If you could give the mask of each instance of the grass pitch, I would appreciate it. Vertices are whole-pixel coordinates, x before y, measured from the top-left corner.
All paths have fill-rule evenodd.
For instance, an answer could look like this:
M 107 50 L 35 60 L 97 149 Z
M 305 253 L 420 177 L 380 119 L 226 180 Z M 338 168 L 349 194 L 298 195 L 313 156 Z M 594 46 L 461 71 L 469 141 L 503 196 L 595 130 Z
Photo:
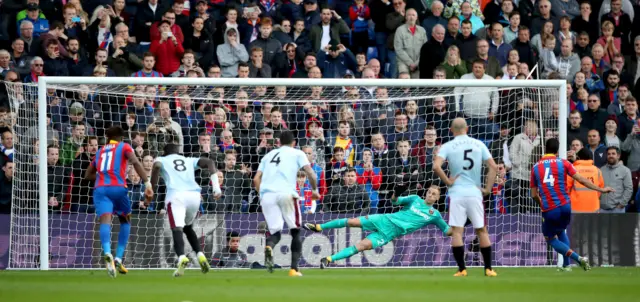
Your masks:
M 569 273 L 556 272 L 555 268 L 498 268 L 499 277 L 491 279 L 484 277 L 481 269 L 470 269 L 468 278 L 452 278 L 455 269 L 333 269 L 323 270 L 311 269 L 303 270 L 304 278 L 289 278 L 285 269 L 270 274 L 262 270 L 215 270 L 206 275 L 194 270 L 188 270 L 186 276 L 179 278 L 171 278 L 172 271 L 132 271 L 127 275 L 111 280 L 104 270 L 86 271 L 0 271 L 0 302 L 32 301 L 63 302 L 141 301 L 162 302 L 206 302 L 213 301 L 256 302 L 275 301 L 370 302 L 439 301 L 452 302 L 456 301 L 527 302 L 574 301 L 578 302 L 599 301 L 638 301 L 640 268 L 595 268 L 587 273 L 578 268 Z

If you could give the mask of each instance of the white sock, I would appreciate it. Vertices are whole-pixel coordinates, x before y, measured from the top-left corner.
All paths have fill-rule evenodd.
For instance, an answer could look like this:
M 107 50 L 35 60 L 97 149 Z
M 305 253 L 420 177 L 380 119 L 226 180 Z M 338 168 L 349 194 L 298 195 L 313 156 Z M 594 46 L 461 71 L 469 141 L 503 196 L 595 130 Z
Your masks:
M 204 256 L 204 253 L 202 252 L 198 252 L 197 255 L 198 257 L 203 256 Z
M 122 263 L 122 259 L 118 258 L 115 258 L 115 262 L 119 262 Z
M 178 262 L 180 262 L 185 258 L 187 257 L 184 255 L 180 255 L 178 259 Z

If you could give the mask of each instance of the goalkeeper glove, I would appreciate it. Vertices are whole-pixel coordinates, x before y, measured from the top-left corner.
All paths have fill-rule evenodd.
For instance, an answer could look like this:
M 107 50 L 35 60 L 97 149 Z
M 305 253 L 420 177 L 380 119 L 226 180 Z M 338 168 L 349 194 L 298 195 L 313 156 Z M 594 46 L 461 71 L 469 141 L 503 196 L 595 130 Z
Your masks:
M 407 191 L 408 187 L 408 185 L 397 185 L 395 186 L 394 187 L 394 194 L 396 197 L 400 197 L 401 195 Z

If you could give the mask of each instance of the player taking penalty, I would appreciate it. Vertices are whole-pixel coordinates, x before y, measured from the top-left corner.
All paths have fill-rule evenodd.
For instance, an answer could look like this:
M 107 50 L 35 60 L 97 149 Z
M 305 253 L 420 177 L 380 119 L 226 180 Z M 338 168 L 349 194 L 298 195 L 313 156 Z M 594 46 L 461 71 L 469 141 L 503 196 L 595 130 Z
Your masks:
M 128 192 L 126 184 L 126 178 L 128 163 L 131 163 L 136 171 L 142 179 L 147 179 L 146 173 L 136 156 L 134 151 L 129 144 L 122 142 L 124 131 L 119 127 L 111 127 L 105 131 L 108 143 L 97 151 L 95 158 L 87 170 L 85 176 L 86 180 L 95 180 L 95 186 L 93 194 L 96 213 L 99 218 L 99 233 L 105 264 L 109 276 L 116 278 L 116 270 L 123 275 L 129 271 L 123 265 L 123 258 L 130 234 L 131 202 L 128 197 Z M 111 226 L 113 213 L 117 214 L 120 222 L 120 231 L 118 235 L 118 241 L 115 260 L 112 255 L 111 246 Z M 151 183 L 147 180 L 145 184 L 145 204 L 149 203 L 153 194 Z
M 568 176 L 579 182 L 588 188 L 603 193 L 614 192 L 610 187 L 601 188 L 594 184 L 585 177 L 580 175 L 568 161 L 556 157 L 560 145 L 558 139 L 552 138 L 545 142 L 545 148 L 546 154 L 532 167 L 530 179 L 531 195 L 540 205 L 543 219 L 542 226 L 543 235 L 555 251 L 563 255 L 563 266 L 561 270 L 570 271 L 569 259 L 573 259 L 585 270 L 589 270 L 590 266 L 587 258 L 582 257 L 570 249 L 568 236 L 566 234 L 566 229 L 570 223 L 571 215 L 571 201 L 566 188 L 566 180 Z
M 216 169 L 212 160 L 204 158 L 185 157 L 179 154 L 179 145 L 170 142 L 164 146 L 164 156 L 157 158 L 153 164 L 151 180 L 151 184 L 157 184 L 161 173 L 167 187 L 166 204 L 169 222 L 171 228 L 175 251 L 178 258 L 178 266 L 173 275 L 177 277 L 182 276 L 190 261 L 185 254 L 183 232 L 197 256 L 199 264 L 203 273 L 207 273 L 210 268 L 208 260 L 201 251 L 197 236 L 193 228 L 193 224 L 197 216 L 201 203 L 201 188 L 195 178 L 195 170 L 207 168 L 211 174 L 211 183 L 215 199 L 221 196 L 221 190 Z
M 366 238 L 358 242 L 355 246 L 351 246 L 344 249 L 333 255 L 321 259 L 320 268 L 323 269 L 333 262 L 350 257 L 360 252 L 377 248 L 385 245 L 389 242 L 401 236 L 412 233 L 421 228 L 434 223 L 445 235 L 450 236 L 452 232 L 449 226 L 444 220 L 439 212 L 432 205 L 440 198 L 440 192 L 438 188 L 434 186 L 427 191 L 425 201 L 416 195 L 412 195 L 404 197 L 395 197 L 402 192 L 395 192 L 392 201 L 394 205 L 400 205 L 404 206 L 400 211 L 390 214 L 380 214 L 370 215 L 347 219 L 347 218 L 334 220 L 321 224 L 316 224 L 306 223 L 303 228 L 315 232 L 320 232 L 323 230 L 350 227 L 357 227 L 367 231 L 371 232 Z
M 273 249 L 281 239 L 281 232 L 286 221 L 292 237 L 291 248 L 291 268 L 288 276 L 295 277 L 302 276 L 297 265 L 301 256 L 302 242 L 300 237 L 301 215 L 299 198 L 296 187 L 298 171 L 302 168 L 312 188 L 312 199 L 317 201 L 320 197 L 318 190 L 316 173 L 311 167 L 306 155 L 302 150 L 294 149 L 295 141 L 292 132 L 286 130 L 281 132 L 279 139 L 281 146 L 265 155 L 261 161 L 257 172 L 253 179 L 256 190 L 259 192 L 262 211 L 269 231 L 266 241 L 265 252 L 265 265 L 269 272 L 273 272 Z
M 468 276 L 464 259 L 464 246 L 462 237 L 467 218 L 471 221 L 479 240 L 480 249 L 483 257 L 485 276 L 490 277 L 496 277 L 497 273 L 491 267 L 491 242 L 485 226 L 483 199 L 483 195 L 488 195 L 494 184 L 496 178 L 497 166 L 485 144 L 478 140 L 467 136 L 468 127 L 464 118 L 457 118 L 452 121 L 450 129 L 454 136 L 454 139 L 444 144 L 440 149 L 434 160 L 433 169 L 436 174 L 449 188 L 448 195 L 450 202 L 450 211 L 449 224 L 453 228 L 452 243 L 452 251 L 459 268 L 453 276 L 460 277 Z M 481 186 L 481 175 L 483 162 L 488 168 L 484 190 Z M 452 176 L 448 177 L 441 167 L 446 159 Z

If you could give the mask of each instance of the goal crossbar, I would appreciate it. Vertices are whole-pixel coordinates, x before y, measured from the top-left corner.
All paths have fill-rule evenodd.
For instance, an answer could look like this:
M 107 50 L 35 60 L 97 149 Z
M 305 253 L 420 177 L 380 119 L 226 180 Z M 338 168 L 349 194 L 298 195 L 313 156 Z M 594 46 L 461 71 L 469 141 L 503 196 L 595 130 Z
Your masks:
M 153 78 L 111 77 L 52 77 L 44 76 L 38 78 L 38 137 L 47 137 L 47 88 L 56 85 L 173 85 L 240 86 L 298 86 L 302 87 L 323 86 L 361 86 L 365 87 L 374 86 L 423 88 L 464 87 L 527 88 L 553 88 L 558 89 L 560 101 L 558 127 L 560 138 L 560 157 L 566 158 L 567 107 L 563 100 L 567 100 L 567 82 L 563 80 L 497 80 L 493 81 L 457 80 L 386 79 L 291 79 L 269 78 Z M 39 203 L 40 270 L 49 270 L 49 231 L 48 194 L 47 161 L 40 160 L 38 164 L 39 182 Z M 40 154 L 47 154 L 47 144 L 40 143 L 38 147 Z

